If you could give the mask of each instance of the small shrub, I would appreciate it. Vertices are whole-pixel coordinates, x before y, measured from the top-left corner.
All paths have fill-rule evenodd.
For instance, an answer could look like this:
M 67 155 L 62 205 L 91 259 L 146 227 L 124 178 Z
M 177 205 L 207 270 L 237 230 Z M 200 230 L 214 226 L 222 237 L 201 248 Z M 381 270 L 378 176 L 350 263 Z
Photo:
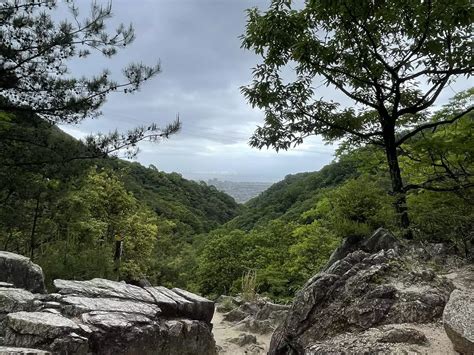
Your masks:
M 242 299 L 246 302 L 255 301 L 257 298 L 257 271 L 255 270 L 248 270 L 242 277 Z

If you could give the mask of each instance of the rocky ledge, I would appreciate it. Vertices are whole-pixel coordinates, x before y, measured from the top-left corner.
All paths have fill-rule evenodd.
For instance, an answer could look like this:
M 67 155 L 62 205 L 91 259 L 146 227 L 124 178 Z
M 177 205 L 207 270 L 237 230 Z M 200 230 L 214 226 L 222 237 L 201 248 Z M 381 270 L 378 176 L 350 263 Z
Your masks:
M 87 281 L 55 280 L 56 293 L 32 293 L 45 290 L 42 274 L 38 280 L 39 266 L 32 263 L 26 258 L 10 253 L 0 252 L 0 265 L 13 265 L 19 261 L 23 266 L 13 266 L 10 270 L 18 270 L 13 278 L 10 273 L 6 276 L 0 271 L 0 354 L 23 353 L 36 353 L 41 354 L 46 352 L 80 354 L 190 354 L 216 354 L 211 321 L 214 311 L 214 302 L 179 288 L 169 289 L 162 287 L 141 287 L 103 279 L 95 279 Z M 30 283 L 26 280 L 32 274 L 36 276 L 30 291 L 23 288 Z
M 431 269 L 432 261 L 426 260 L 427 252 L 414 247 L 400 244 L 395 237 L 381 228 L 370 239 L 359 241 L 346 241 L 335 251 L 326 268 L 309 280 L 297 295 L 284 321 L 273 334 L 269 351 L 270 355 L 315 354 L 397 354 L 401 353 L 420 354 L 455 354 L 453 348 L 463 354 L 474 354 L 473 341 L 473 305 L 471 296 L 459 291 L 453 292 L 455 283 Z M 442 321 L 444 313 L 444 331 Z

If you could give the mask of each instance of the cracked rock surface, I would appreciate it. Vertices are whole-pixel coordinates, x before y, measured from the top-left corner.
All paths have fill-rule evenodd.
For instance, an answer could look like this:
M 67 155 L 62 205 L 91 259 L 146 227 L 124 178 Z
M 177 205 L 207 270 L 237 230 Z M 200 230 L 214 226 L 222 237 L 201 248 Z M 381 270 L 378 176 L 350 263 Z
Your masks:
M 435 354 L 428 348 L 442 336 L 448 346 L 443 354 L 455 353 L 444 332 L 441 321 L 445 306 L 455 286 L 450 280 L 434 272 L 426 262 L 419 256 L 424 254 L 401 245 L 388 231 L 378 230 L 373 236 L 356 244 L 344 242 L 340 248 L 336 251 L 325 269 L 311 278 L 297 294 L 284 321 L 273 334 L 270 346 L 269 355 L 315 354 L 372 353 L 426 353 Z M 466 324 L 468 317 L 457 315 L 458 324 Z M 472 304 L 464 300 L 458 308 L 472 308 Z M 426 324 L 429 333 L 425 334 L 418 327 Z M 457 334 L 470 334 L 458 326 Z M 453 327 L 455 322 L 451 316 Z
M 17 286 L 22 283 L 3 281 L 0 285 L 0 354 L 19 353 L 40 354 L 51 353 L 88 354 L 125 354 L 214 355 L 216 351 L 211 322 L 214 312 L 214 303 L 204 298 L 181 289 L 170 290 L 163 287 L 140 287 L 119 282 L 96 278 L 88 281 L 56 280 L 53 282 L 58 292 L 49 294 L 35 292 L 43 291 L 42 287 L 36 288 L 32 287 L 33 293 Z M 15 270 L 19 270 L 25 265 L 30 265 L 33 269 L 17 279 L 24 279 L 41 269 L 24 257 L 13 254 L 6 263 Z M 3 260 L 12 254 L 0 254 L 0 261 L 3 255 Z M 22 266 L 13 266 L 19 262 Z

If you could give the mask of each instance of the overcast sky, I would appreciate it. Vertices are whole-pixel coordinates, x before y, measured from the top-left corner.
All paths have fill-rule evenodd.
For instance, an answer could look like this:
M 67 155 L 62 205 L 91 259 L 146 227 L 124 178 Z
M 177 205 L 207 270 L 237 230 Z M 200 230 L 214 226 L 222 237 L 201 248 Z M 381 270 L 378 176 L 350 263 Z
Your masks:
M 260 61 L 257 56 L 240 48 L 239 36 L 244 33 L 246 20 L 245 9 L 256 6 L 266 9 L 268 0 L 113 0 L 113 24 L 133 22 L 136 32 L 136 40 L 112 59 L 94 58 L 71 64 L 71 72 L 92 75 L 107 67 L 114 73 L 120 73 L 121 68 L 133 60 L 153 65 L 159 59 L 163 72 L 144 85 L 141 91 L 132 95 L 112 94 L 103 108 L 103 116 L 95 120 L 85 121 L 79 125 L 62 127 L 69 133 L 79 138 L 95 132 L 123 131 L 134 126 L 155 122 L 163 125 L 173 120 L 179 112 L 183 127 L 180 133 L 159 144 L 143 143 L 137 160 L 144 165 L 154 164 L 160 171 L 177 172 L 188 178 L 202 180 L 213 178 L 237 181 L 278 181 L 288 174 L 318 170 L 333 159 L 334 146 L 325 145 L 319 137 L 310 138 L 302 145 L 290 151 L 277 153 L 270 150 L 257 150 L 248 146 L 248 140 L 257 125 L 262 123 L 263 115 L 261 111 L 251 109 L 242 96 L 239 88 L 251 82 L 251 69 Z M 86 0 L 77 1 L 87 14 L 88 9 Z M 334 93 L 328 91 L 325 96 L 329 99 Z M 454 94 L 448 92 L 446 98 Z

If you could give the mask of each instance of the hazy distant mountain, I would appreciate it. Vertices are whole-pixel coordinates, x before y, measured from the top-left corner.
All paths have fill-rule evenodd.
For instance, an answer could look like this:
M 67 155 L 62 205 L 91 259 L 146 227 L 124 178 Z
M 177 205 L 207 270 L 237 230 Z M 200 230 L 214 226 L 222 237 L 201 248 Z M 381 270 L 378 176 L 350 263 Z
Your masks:
M 218 190 L 222 191 L 233 197 L 236 201 L 240 203 L 244 203 L 253 198 L 257 196 L 271 186 L 274 183 L 268 182 L 243 182 L 221 181 L 215 178 L 207 181 L 207 184 L 215 186 Z

